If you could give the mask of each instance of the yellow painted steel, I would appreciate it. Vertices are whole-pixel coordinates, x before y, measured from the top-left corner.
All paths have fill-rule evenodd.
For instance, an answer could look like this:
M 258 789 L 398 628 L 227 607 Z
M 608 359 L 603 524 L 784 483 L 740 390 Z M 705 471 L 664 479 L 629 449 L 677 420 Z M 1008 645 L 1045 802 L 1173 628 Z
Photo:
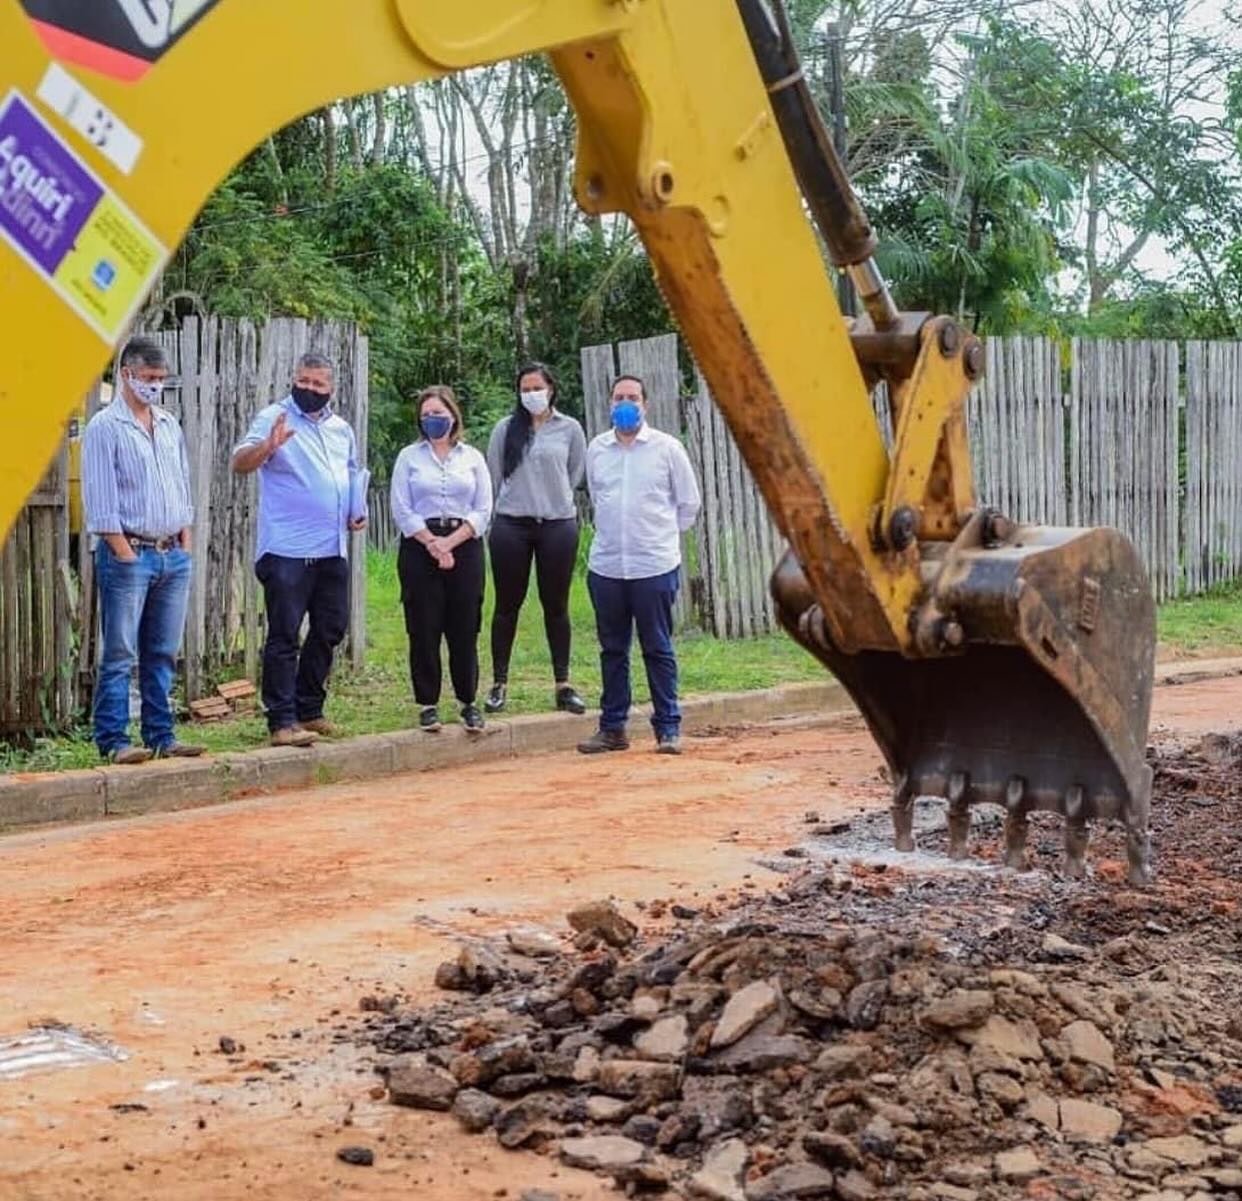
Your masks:
M 591 210 L 625 212 L 635 219 L 664 291 L 781 527 L 794 545 L 842 647 L 909 648 L 907 615 L 920 589 L 917 554 L 881 555 L 870 548 L 867 525 L 884 495 L 889 468 L 859 369 L 733 0 L 221 0 L 136 82 L 122 83 L 76 66 L 66 68 L 143 139 L 143 149 L 130 174 L 123 173 L 48 108 L 40 115 L 170 250 L 177 245 L 204 199 L 235 162 L 273 129 L 336 98 L 432 77 L 475 64 L 548 49 L 580 117 L 579 198 Z M 7 530 L 57 444 L 66 418 L 110 356 L 110 346 L 0 238 L 0 406 L 8 435 L 0 444 L 0 527 Z M 51 59 L 17 2 L 0 1 L 0 96 L 15 86 L 31 105 Z
M 939 345 L 939 332 L 951 322 L 946 317 L 929 320 L 921 330 L 921 350 L 910 377 L 894 389 L 895 449 L 881 514 L 883 529 L 901 508 L 914 510 L 920 537 L 932 540 L 951 540 L 965 524 L 976 503 L 966 425 L 966 398 L 970 387 L 961 353 L 942 354 Z

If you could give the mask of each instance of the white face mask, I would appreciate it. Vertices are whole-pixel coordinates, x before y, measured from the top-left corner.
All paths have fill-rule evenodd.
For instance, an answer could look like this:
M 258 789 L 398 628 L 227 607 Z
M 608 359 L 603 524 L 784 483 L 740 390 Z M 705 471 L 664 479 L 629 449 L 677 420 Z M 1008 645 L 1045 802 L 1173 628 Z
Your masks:
M 520 392 L 520 399 L 523 406 L 533 415 L 540 415 L 548 409 L 550 402 L 548 389 Z
M 137 400 L 141 403 L 149 406 L 158 400 L 163 390 L 164 384 L 159 380 L 147 382 L 128 376 L 127 381 L 131 391 Z

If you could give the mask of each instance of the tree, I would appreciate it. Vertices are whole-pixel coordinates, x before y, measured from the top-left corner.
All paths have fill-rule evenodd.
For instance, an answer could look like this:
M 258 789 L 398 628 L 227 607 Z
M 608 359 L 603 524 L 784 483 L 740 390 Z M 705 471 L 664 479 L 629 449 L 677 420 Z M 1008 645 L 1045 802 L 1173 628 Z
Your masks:
M 920 30 L 883 31 L 867 59 L 870 73 L 865 80 L 851 80 L 851 171 L 881 239 L 879 257 L 903 305 L 953 313 L 981 329 L 999 332 L 1021 323 L 1051 304 L 1049 285 L 1060 266 L 1059 236 L 1066 227 L 1073 182 L 1051 152 L 1045 137 L 1011 108 L 1008 86 L 1008 58 L 1013 52 L 1013 28 L 986 21 L 978 32 L 957 34 L 953 44 L 961 57 L 940 68 Z
M 1226 44 L 1198 27 L 1205 11 L 1198 0 L 1078 0 L 1055 9 L 1054 25 L 1038 61 L 1014 62 L 1014 84 L 1049 116 L 1049 136 L 1059 137 L 1062 159 L 1078 179 L 1083 217 L 1081 261 L 1086 281 L 1088 312 L 1094 312 L 1133 274 L 1142 251 L 1158 236 L 1190 260 L 1219 308 L 1227 308 L 1210 249 L 1220 234 L 1211 218 L 1229 209 L 1239 184 L 1217 94 L 1224 75 Z

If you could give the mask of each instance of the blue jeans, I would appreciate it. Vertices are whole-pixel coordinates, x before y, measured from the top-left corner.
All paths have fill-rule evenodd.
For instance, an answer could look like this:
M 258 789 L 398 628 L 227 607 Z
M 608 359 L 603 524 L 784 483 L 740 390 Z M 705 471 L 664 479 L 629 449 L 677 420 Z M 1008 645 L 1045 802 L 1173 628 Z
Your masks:
M 651 723 L 657 737 L 679 734 L 681 717 L 677 700 L 678 668 L 672 642 L 673 610 L 679 583 L 679 568 L 667 573 L 643 579 L 619 580 L 588 572 L 588 587 L 596 617 L 603 685 L 601 703 L 600 730 L 617 731 L 624 729 L 631 704 L 630 654 L 633 632 L 636 627 L 653 704 Z
M 191 554 L 178 548 L 162 553 L 148 547 L 138 551 L 136 562 L 121 562 L 101 538 L 95 550 L 95 570 L 98 583 L 102 636 L 93 707 L 94 737 L 102 755 L 129 746 L 129 687 L 133 665 L 138 662 L 141 700 L 141 731 L 143 743 L 155 751 L 174 742 L 174 718 L 169 700 L 185 620 L 191 573 Z

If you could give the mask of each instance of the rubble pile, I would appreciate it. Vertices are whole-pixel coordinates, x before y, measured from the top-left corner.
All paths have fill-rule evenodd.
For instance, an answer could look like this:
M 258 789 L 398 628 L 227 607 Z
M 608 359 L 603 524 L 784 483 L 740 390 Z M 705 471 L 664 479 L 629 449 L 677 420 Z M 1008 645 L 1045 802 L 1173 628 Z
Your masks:
M 1242 1201 L 1242 934 L 1238 914 L 1242 814 L 1231 753 L 1157 763 L 1158 811 L 1167 836 L 1162 883 L 1147 893 L 1121 889 L 1109 871 L 1109 834 L 1101 838 L 1094 881 L 974 869 L 915 872 L 857 864 L 800 865 L 778 890 L 717 915 L 680 908 L 685 917 L 646 939 L 611 901 L 588 905 L 570 915 L 567 932 L 514 931 L 503 946 L 472 942 L 436 974 L 453 998 L 419 1011 L 368 1004 L 362 1018 L 393 1104 L 451 1112 L 464 1129 L 610 1176 L 626 1191 L 733 1201 L 803 1200 L 984 1201 L 1019 1197 L 1161 1201 Z

